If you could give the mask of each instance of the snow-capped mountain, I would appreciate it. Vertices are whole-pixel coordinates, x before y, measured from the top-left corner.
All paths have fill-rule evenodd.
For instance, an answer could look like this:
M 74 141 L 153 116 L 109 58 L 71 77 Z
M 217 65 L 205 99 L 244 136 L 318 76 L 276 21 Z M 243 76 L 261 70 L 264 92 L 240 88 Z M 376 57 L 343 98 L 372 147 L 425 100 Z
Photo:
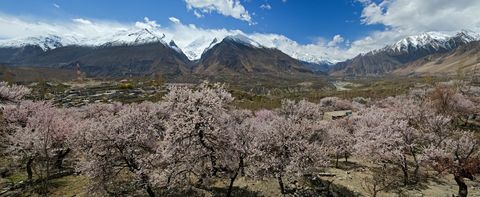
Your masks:
M 199 60 L 204 53 L 209 50 L 213 47 L 221 42 L 222 40 L 227 39 L 237 42 L 256 47 L 263 47 L 261 44 L 251 39 L 245 35 L 241 34 L 237 34 L 233 35 L 226 35 L 222 37 L 215 37 L 212 39 L 207 38 L 203 36 L 195 40 L 183 48 L 183 50 L 186 56 L 192 61 Z
M 6 40 L 0 40 L 0 47 L 4 48 L 9 47 L 23 47 L 29 45 L 38 46 L 45 51 L 66 46 L 91 46 L 89 47 L 105 46 L 138 45 L 153 43 L 161 43 L 166 46 L 172 47 L 173 49 L 181 51 L 178 46 L 169 44 L 164 40 L 165 35 L 146 28 L 140 29 L 134 28 L 136 29 L 123 30 L 118 32 L 113 35 L 93 38 L 88 38 L 80 36 L 66 35 L 61 36 L 59 35 L 53 35 L 30 37 Z
M 270 48 L 274 48 L 279 50 L 288 55 L 298 60 L 305 62 L 317 64 L 331 64 L 342 61 L 329 56 L 325 53 L 321 53 L 314 45 L 309 45 L 305 47 L 300 45 L 296 42 L 284 36 L 278 35 L 270 35 L 266 36 L 262 34 L 253 34 L 247 35 L 240 33 L 235 34 L 228 34 L 222 35 L 211 38 L 201 37 L 188 44 L 186 47 L 181 47 L 184 52 L 189 58 L 191 60 L 196 60 L 200 59 L 202 54 L 217 44 L 225 38 L 234 39 L 250 44 L 253 46 Z
M 423 33 L 419 35 L 410 36 L 400 40 L 393 44 L 381 49 L 374 52 L 389 51 L 399 53 L 407 53 L 422 49 L 435 51 L 444 50 L 450 50 L 456 48 L 460 45 L 474 41 L 480 40 L 480 34 L 473 32 L 464 30 L 452 36 L 443 33 L 435 32 L 429 32 Z
M 354 75 L 375 75 L 388 73 L 421 58 L 434 54 L 446 53 L 472 42 L 480 39 L 480 35 L 473 32 L 463 31 L 451 36 L 435 32 L 430 32 L 407 37 L 383 48 L 360 55 L 352 59 L 332 65 L 339 60 L 328 58 L 326 54 L 320 53 L 314 45 L 301 46 L 296 42 L 280 35 L 271 35 L 234 33 L 216 34 L 211 36 L 205 35 L 189 42 L 184 40 L 179 44 L 172 38 L 155 29 L 151 29 L 147 28 L 135 28 L 119 30 L 111 36 L 93 37 L 88 38 L 74 35 L 51 35 L 5 40 L 0 41 L 0 63 L 28 66 L 67 67 L 79 63 L 90 68 L 92 72 L 107 74 L 112 70 L 107 68 L 108 66 L 112 68 L 119 65 L 125 69 L 138 68 L 140 73 L 159 69 L 166 73 L 187 73 L 188 69 L 201 65 L 211 74 L 222 69 L 224 65 L 231 65 L 238 70 L 247 70 L 248 73 L 268 70 L 273 73 L 275 67 L 269 67 L 268 64 L 279 64 L 279 69 L 285 63 L 284 68 L 307 69 L 315 72 Z M 173 65 L 181 66 L 175 70 L 168 70 Z M 262 62 L 263 67 L 255 67 L 256 62 Z M 99 67 L 104 68 L 98 72 Z M 211 52 L 214 48 L 216 52 Z
M 354 58 L 343 62 L 338 63 L 332 67 L 331 72 L 335 74 L 348 75 L 376 75 L 390 72 L 418 59 L 434 54 L 445 53 L 472 42 L 480 40 L 480 35 L 477 33 L 469 31 L 462 31 L 452 36 L 436 32 L 429 32 L 407 37 L 396 42 L 381 49 L 376 50 L 363 54 L 361 54 Z
M 411 36 L 410 36 L 399 41 L 392 45 L 387 47 L 388 48 L 396 52 L 405 51 L 405 52 L 412 48 L 416 49 L 424 47 L 431 47 L 435 49 L 437 49 L 441 47 L 445 47 L 447 39 L 448 41 L 449 36 L 445 34 L 434 32 L 426 32 L 428 33 L 423 33 L 419 35 Z
M 312 71 L 300 61 L 289 56 L 278 49 L 265 47 L 244 35 L 238 34 L 237 35 L 227 36 L 221 41 L 213 40 L 209 48 L 202 54 L 201 58 L 195 65 L 193 70 L 196 74 L 212 76 L 212 77 L 234 75 L 264 76 L 266 75 L 280 77 L 301 75 L 304 74 L 312 74 Z
M 61 44 L 61 38 L 57 38 L 57 42 L 52 42 L 48 39 L 40 40 L 49 42 L 41 42 L 29 43 L 43 45 L 47 43 L 55 43 L 42 49 L 38 46 L 26 45 L 20 48 L 0 48 L 0 63 L 15 66 L 59 68 L 66 70 L 72 70 L 78 68 L 90 76 L 112 76 L 117 77 L 133 75 L 138 76 L 152 76 L 152 74 L 160 74 L 167 78 L 188 77 L 192 74 L 203 76 L 221 76 L 225 74 L 240 76 L 245 75 L 258 76 L 295 77 L 299 75 L 313 75 L 313 71 L 302 62 L 289 56 L 278 49 L 265 47 L 244 35 L 233 35 L 224 37 L 221 41 L 214 38 L 204 50 L 199 60 L 191 61 L 172 39 L 169 43 L 164 42 L 165 37 L 147 29 L 143 29 L 134 32 L 124 31 L 120 32 L 111 38 L 99 38 L 98 44 L 84 43 L 82 47 L 80 41 L 66 45 Z
M 29 45 L 38 46 L 45 51 L 54 49 L 60 47 L 75 45 L 76 46 L 87 46 L 91 47 L 104 46 L 137 45 L 158 42 L 170 47 L 175 50 L 183 53 L 192 61 L 199 60 L 204 52 L 208 50 L 217 44 L 225 38 L 234 40 L 257 47 L 275 48 L 280 50 L 290 56 L 301 61 L 319 64 L 323 64 L 326 62 L 338 62 L 338 60 L 331 59 L 325 54 L 318 54 L 318 51 L 312 48 L 303 49 L 298 43 L 283 36 L 263 37 L 259 37 L 255 35 L 248 35 L 238 32 L 232 33 L 232 32 L 210 37 L 206 36 L 202 36 L 189 43 L 182 42 L 179 46 L 171 36 L 167 36 L 154 27 L 144 27 L 142 28 L 133 28 L 121 30 L 112 35 L 108 35 L 96 37 L 87 37 L 80 35 L 51 35 L 20 38 L 5 40 L 0 40 L 0 48 L 11 47 L 23 47 Z M 176 45 L 170 45 L 171 41 Z

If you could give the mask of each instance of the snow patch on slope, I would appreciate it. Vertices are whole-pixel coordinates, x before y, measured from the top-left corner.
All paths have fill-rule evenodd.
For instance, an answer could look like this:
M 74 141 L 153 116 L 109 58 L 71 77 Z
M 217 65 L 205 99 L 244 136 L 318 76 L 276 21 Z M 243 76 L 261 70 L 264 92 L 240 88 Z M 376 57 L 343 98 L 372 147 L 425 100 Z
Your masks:
M 213 46 L 213 45 L 218 44 L 218 42 L 217 38 L 213 38 L 213 42 L 210 38 L 203 36 L 198 38 L 184 47 L 182 49 L 187 57 L 191 60 L 196 60 L 200 59 L 202 54 Z
M 110 37 L 102 38 L 95 42 L 91 43 L 92 46 L 99 45 L 106 46 L 110 46 L 133 45 L 139 45 L 151 43 L 161 43 L 166 46 L 170 46 L 162 39 L 166 36 L 165 35 L 157 33 L 145 28 L 140 30 L 131 30 L 121 31 Z
M 0 40 L 0 47 L 24 47 L 30 45 L 37 46 L 41 48 L 45 51 L 53 49 L 60 47 L 71 45 L 75 45 L 78 43 L 78 39 L 77 39 L 73 37 L 62 37 L 54 35 L 48 35 L 46 36 L 30 37 L 22 38 L 7 40 Z
M 448 35 L 440 33 L 434 32 L 426 32 L 428 33 L 423 33 L 419 35 L 411 36 L 405 38 L 390 46 L 391 49 L 395 51 L 401 51 L 408 52 L 409 48 L 415 48 L 415 49 L 423 47 L 429 45 L 436 49 L 443 46 L 447 42 L 450 37 Z

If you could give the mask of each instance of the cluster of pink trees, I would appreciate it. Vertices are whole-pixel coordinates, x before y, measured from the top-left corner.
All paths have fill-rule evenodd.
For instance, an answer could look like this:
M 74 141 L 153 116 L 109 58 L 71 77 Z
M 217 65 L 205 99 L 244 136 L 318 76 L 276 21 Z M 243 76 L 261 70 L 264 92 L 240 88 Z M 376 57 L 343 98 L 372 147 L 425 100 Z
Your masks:
M 7 125 L 7 139 L 10 146 L 5 150 L 8 154 L 13 156 L 20 161 L 24 161 L 27 174 L 27 181 L 31 183 L 35 174 L 42 184 L 42 190 L 48 190 L 48 180 L 55 168 L 59 169 L 63 168 L 62 164 L 64 159 L 70 150 L 68 141 L 72 135 L 72 129 L 76 123 L 67 110 L 54 107 L 51 103 L 43 102 L 22 101 L 15 105 L 9 105 L 4 107 L 3 111 L 3 115 Z
M 120 195 L 126 192 L 144 190 L 149 196 L 155 196 L 160 191 L 207 186 L 212 178 L 225 178 L 229 180 L 228 196 L 232 194 L 234 182 L 238 176 L 249 176 L 257 178 L 274 178 L 278 180 L 281 191 L 285 192 L 283 177 L 288 174 L 308 172 L 313 169 L 325 166 L 328 159 L 326 155 L 323 128 L 319 123 L 321 115 L 315 104 L 304 101 L 298 102 L 285 102 L 282 109 L 277 111 L 261 111 L 254 113 L 248 110 L 238 110 L 231 105 L 233 98 L 221 84 L 203 83 L 193 89 L 182 87 L 172 87 L 161 103 L 121 104 L 93 104 L 78 108 L 57 108 L 50 102 L 19 101 L 4 106 L 3 111 L 8 129 L 8 154 L 23 162 L 30 182 L 35 178 L 44 181 L 46 190 L 50 176 L 62 169 L 62 163 L 67 157 L 76 164 L 77 171 L 91 178 L 91 191 L 98 195 Z M 13 92 L 17 90 L 8 90 L 5 97 L 13 99 L 20 98 Z
M 154 174 L 156 170 L 162 167 L 162 158 L 163 138 L 165 130 L 164 125 L 164 120 L 165 112 L 158 105 L 151 103 L 140 103 L 142 104 L 122 105 L 110 105 L 98 104 L 79 109 L 78 114 L 80 121 L 72 136 L 71 142 L 78 150 L 84 158 L 78 162 L 78 167 L 79 171 L 83 172 L 91 178 L 92 191 L 100 195 L 109 194 L 113 195 L 130 187 L 137 188 L 144 188 L 149 195 L 153 195 Z M 122 176 L 128 176 L 128 179 L 122 179 Z
M 462 116 L 479 111 L 477 107 L 466 97 L 451 87 L 439 86 L 421 96 L 415 95 L 399 96 L 382 100 L 367 108 L 360 111 L 355 123 L 357 127 L 355 134 L 357 142 L 355 146 L 357 156 L 380 166 L 391 165 L 402 171 L 404 185 L 419 182 L 421 166 L 428 167 L 442 173 L 452 173 L 459 187 L 459 196 L 467 196 L 467 187 L 463 178 L 473 179 L 475 174 L 479 173 L 479 164 L 480 159 L 478 143 L 473 130 L 466 130 L 460 127 L 457 120 L 462 120 Z
M 6 83 L 8 82 L 0 82 L 0 100 L 2 103 L 9 102 L 15 102 L 20 100 L 25 96 L 31 92 L 31 90 L 30 89 L 20 85 L 10 84 Z
M 227 196 L 232 195 L 234 182 L 240 176 L 277 180 L 282 193 L 287 193 L 284 182 L 287 176 L 314 173 L 328 165 L 331 158 L 337 168 L 339 158 L 355 157 L 378 166 L 398 169 L 402 172 L 404 185 L 413 184 L 419 181 L 422 166 L 442 172 L 453 174 L 459 186 L 459 196 L 466 196 L 468 190 L 463 178 L 471 178 L 479 172 L 480 156 L 477 137 L 470 131 L 460 130 L 453 121 L 475 109 L 474 104 L 461 94 L 445 87 L 441 87 L 421 95 L 408 95 L 371 102 L 366 106 L 332 97 L 322 99 L 318 104 L 305 101 L 283 101 L 279 109 L 254 111 L 237 109 L 232 104 L 233 98 L 223 85 L 204 82 L 194 88 L 172 87 L 162 101 L 157 103 L 146 102 L 137 104 L 93 104 L 78 108 L 59 108 L 48 102 L 20 100 L 29 90 L 20 86 L 0 83 L 0 96 L 4 102 L 2 106 L 3 118 L 6 123 L 5 136 L 8 143 L 7 153 L 23 163 L 31 182 L 37 176 L 47 190 L 49 176 L 64 168 L 63 163 L 66 158 L 74 164 L 78 172 L 90 177 L 91 191 L 98 195 L 123 195 L 133 191 L 138 192 L 143 191 L 152 197 L 163 191 L 180 190 L 209 186 L 211 179 L 219 178 L 228 180 Z M 324 111 L 358 108 L 358 114 L 330 122 L 321 120 Z

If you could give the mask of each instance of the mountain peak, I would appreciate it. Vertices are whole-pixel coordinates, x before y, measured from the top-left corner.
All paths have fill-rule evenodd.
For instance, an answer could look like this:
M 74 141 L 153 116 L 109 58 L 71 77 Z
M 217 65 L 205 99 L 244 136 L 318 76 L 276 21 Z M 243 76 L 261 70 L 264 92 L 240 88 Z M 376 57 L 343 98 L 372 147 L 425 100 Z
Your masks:
M 480 40 L 480 34 L 477 33 L 469 30 L 463 30 L 459 32 L 454 36 L 460 38 L 465 41 L 468 42 L 470 42 Z
M 262 45 L 255 41 L 242 34 L 238 34 L 234 35 L 231 35 L 224 38 L 223 41 L 230 41 L 245 45 L 260 48 L 258 47 L 262 47 Z
M 311 70 L 306 67 L 303 63 L 298 60 L 293 58 L 277 49 L 265 47 L 243 35 L 226 36 L 219 44 L 217 39 L 213 39 L 209 49 L 204 52 L 194 72 L 198 74 L 214 76 L 221 74 L 237 74 L 241 73 L 246 74 L 257 74 L 259 73 L 275 75 L 288 75 L 292 73 L 311 73 Z
M 203 50 L 202 55 L 206 52 L 212 48 L 217 44 L 219 43 L 217 38 L 215 37 L 210 43 L 208 47 Z
M 180 53 L 184 53 L 183 52 L 177 45 L 174 41 L 175 40 L 171 40 L 168 45 L 169 47 L 175 50 Z

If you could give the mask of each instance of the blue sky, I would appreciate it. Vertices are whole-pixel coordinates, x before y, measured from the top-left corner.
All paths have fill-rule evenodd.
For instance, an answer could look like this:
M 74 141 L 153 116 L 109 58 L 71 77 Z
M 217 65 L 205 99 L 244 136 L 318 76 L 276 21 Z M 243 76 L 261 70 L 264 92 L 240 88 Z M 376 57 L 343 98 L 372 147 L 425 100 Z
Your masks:
M 156 21 L 161 25 L 169 24 L 168 18 L 173 16 L 185 23 L 191 23 L 203 28 L 216 28 L 239 29 L 245 32 L 273 33 L 282 34 L 300 43 L 311 43 L 320 38 L 328 39 L 338 34 L 347 39 L 353 40 L 362 37 L 375 30 L 382 30 L 384 25 L 366 25 L 361 23 L 360 17 L 363 7 L 361 3 L 353 0 L 289 0 L 285 2 L 281 0 L 259 0 L 241 1 L 241 3 L 249 13 L 255 25 L 251 25 L 247 22 L 213 12 L 204 14 L 201 18 L 196 17 L 193 10 L 187 9 L 187 3 L 182 0 L 139 0 L 135 1 L 127 0 L 64 0 L 0 0 L 0 11 L 7 14 L 33 18 L 56 20 L 68 20 L 75 18 L 98 19 L 129 23 L 133 23 L 147 17 Z M 272 9 L 261 8 L 262 5 L 269 5 Z
M 174 40 L 181 49 L 191 58 L 197 58 L 213 39 L 221 39 L 227 35 L 242 34 L 264 46 L 277 48 L 291 56 L 303 60 L 319 60 L 340 61 L 353 57 L 359 54 L 384 47 L 406 37 L 430 31 L 452 34 L 464 29 L 480 32 L 480 0 L 309 0 L 0 0 L 0 41 L 53 34 L 64 36 L 74 36 L 82 38 L 82 42 L 96 42 L 121 31 L 142 28 L 151 28 L 161 35 L 165 35 L 166 40 Z

